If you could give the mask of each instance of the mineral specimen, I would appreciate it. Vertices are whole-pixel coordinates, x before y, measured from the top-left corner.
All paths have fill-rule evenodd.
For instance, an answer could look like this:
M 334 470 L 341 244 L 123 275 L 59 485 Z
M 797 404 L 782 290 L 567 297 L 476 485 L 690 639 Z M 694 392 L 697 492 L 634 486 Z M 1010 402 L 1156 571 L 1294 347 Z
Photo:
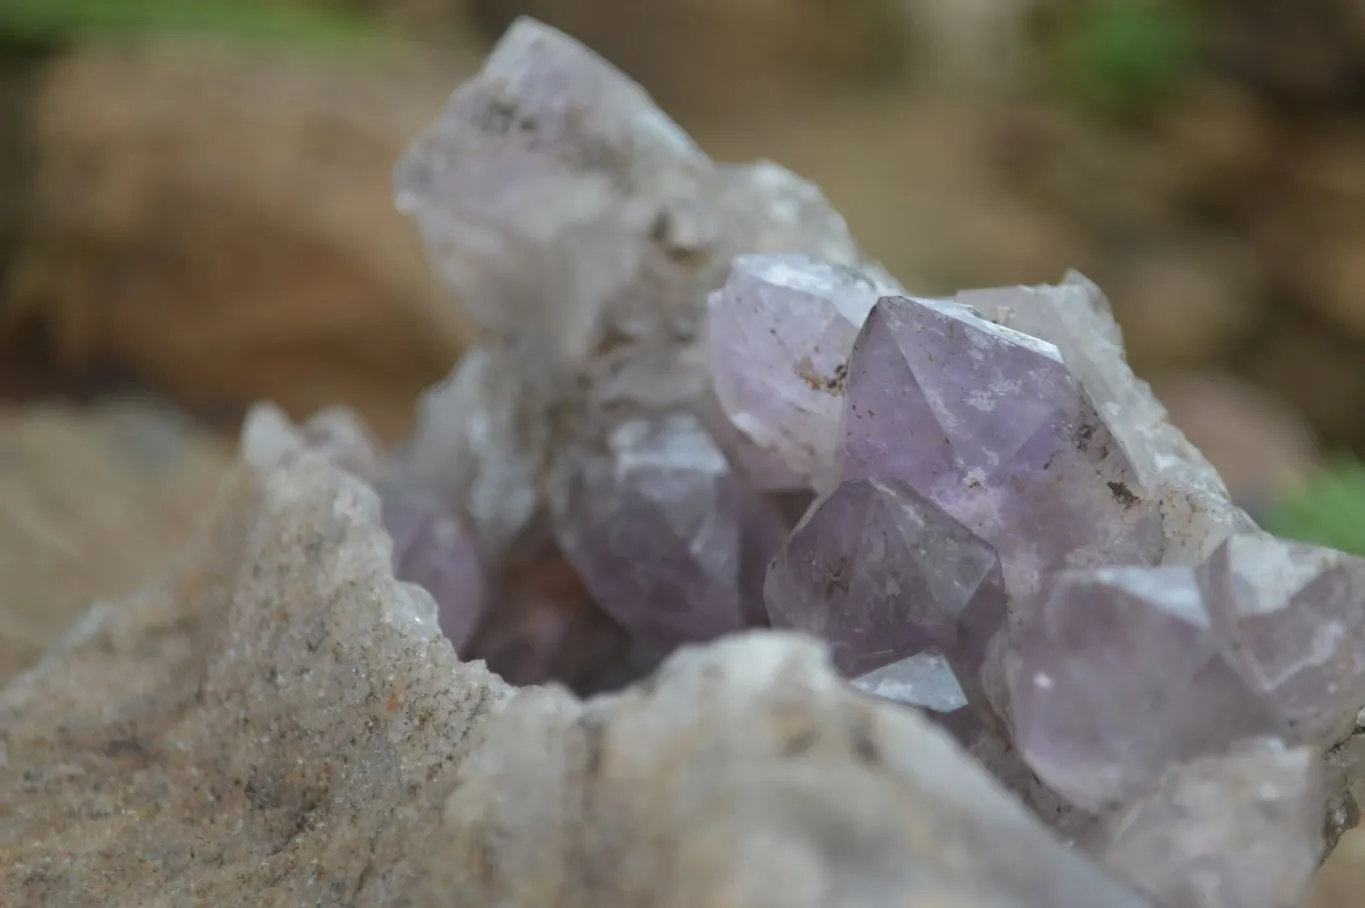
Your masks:
M 1262 534 L 1241 534 L 1228 538 L 1200 569 L 1200 584 L 1214 624 L 1234 665 L 1271 706 L 1294 737 L 1325 747 L 1334 744 L 1353 728 L 1365 699 L 1365 559 L 1305 544 L 1284 541 Z
M 1014 609 L 1029 603 L 1049 575 L 1067 567 L 1153 563 L 1163 554 L 1159 506 L 1140 485 L 1128 457 L 1053 344 L 989 323 L 961 304 L 934 299 L 892 298 L 876 304 L 854 344 L 848 375 L 844 477 L 897 480 L 932 501 L 998 550 Z
M 1004 624 L 1005 590 L 995 550 L 937 507 L 908 489 L 872 480 L 852 480 L 841 484 L 813 507 L 793 532 L 769 570 L 764 594 L 774 626 L 799 629 L 821 636 L 830 643 L 836 666 L 853 677 L 930 650 L 944 654 L 964 684 L 975 685 L 991 639 Z
M 552 502 L 556 538 L 562 551 L 578 570 L 598 603 L 638 639 L 664 653 L 683 643 L 708 640 L 761 621 L 763 570 L 782 538 L 777 518 L 731 470 L 723 454 L 693 415 L 681 412 L 661 417 L 626 421 L 613 428 L 601 452 L 583 452 L 562 462 L 562 474 Z
M 1147 908 L 1085 853 L 1096 823 L 1107 831 L 1093 856 L 1173 908 L 1287 908 L 1319 851 L 1325 802 L 1331 832 L 1357 817 L 1362 735 L 1327 751 L 1324 793 L 1317 786 L 1320 748 L 1351 732 L 1353 712 L 1365 704 L 1362 562 L 1261 536 L 1124 362 L 1118 331 L 1098 290 L 1077 275 L 1059 286 L 962 293 L 956 300 L 904 296 L 895 281 L 864 259 L 817 188 L 774 164 L 716 165 L 627 78 L 562 33 L 521 20 L 398 169 L 397 186 L 445 278 L 481 325 L 481 343 L 424 400 L 409 444 L 386 456 L 352 420 L 334 412 L 300 427 L 261 409 L 243 434 L 248 466 L 198 553 L 168 580 L 121 607 L 101 607 L 34 669 L 0 693 L 0 903 L 110 905 L 953 905 L 961 908 Z M 561 687 L 511 690 L 475 662 L 514 681 L 608 691 L 659 667 L 646 682 L 581 704 Z M 771 622 L 825 638 L 825 645 L 776 631 L 689 645 Z M 1073 846 L 1065 848 L 1000 787 L 1020 797 Z M 967 744 L 965 751 L 914 714 L 927 713 Z
M 874 274 L 803 255 L 750 255 L 737 256 L 724 287 L 709 297 L 709 341 L 716 398 L 730 420 L 753 444 L 772 453 L 806 487 L 827 486 L 833 476 L 839 445 L 848 357 L 858 331 L 878 297 L 902 292 L 898 286 L 878 279 Z
M 1046 783 L 1080 806 L 1097 810 L 1143 794 L 1170 765 L 1223 752 L 1238 740 L 1278 734 L 1280 726 L 1267 705 L 1224 657 L 1193 567 L 1112 567 L 1062 573 L 1016 640 L 1008 663 L 1014 728 L 1022 754 Z
M 1168 769 L 1157 788 L 1112 818 L 1101 851 L 1104 863 L 1169 908 L 1295 908 L 1322 852 L 1322 795 L 1320 759 L 1312 747 L 1285 748 L 1279 740 L 1257 741 L 1226 755 L 1207 757 Z

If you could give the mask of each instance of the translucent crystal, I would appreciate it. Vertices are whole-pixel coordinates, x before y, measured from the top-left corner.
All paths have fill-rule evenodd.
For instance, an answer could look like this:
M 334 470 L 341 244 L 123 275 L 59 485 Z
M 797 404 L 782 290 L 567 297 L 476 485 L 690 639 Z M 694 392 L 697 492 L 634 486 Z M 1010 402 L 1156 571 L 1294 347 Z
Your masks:
M 673 200 L 696 195 L 712 167 L 708 158 L 651 100 L 645 91 L 591 50 L 553 29 L 524 18 L 507 30 L 476 76 L 456 89 L 439 121 L 415 144 L 396 172 L 398 204 L 417 220 L 437 268 L 487 331 L 497 335 L 536 336 L 540 346 L 577 361 L 597 342 L 605 310 L 641 278 L 641 268 Z M 704 212 L 684 227 L 675 216 L 668 224 L 677 241 L 708 245 L 718 228 Z
M 721 406 L 714 393 L 703 394 L 693 405 L 692 410 L 735 468 L 756 488 L 771 492 L 799 492 L 805 489 L 803 479 L 785 465 L 774 451 L 759 446 L 733 424 Z
M 569 562 L 577 569 L 597 603 L 634 636 L 661 654 L 683 643 L 706 640 L 764 621 L 761 574 L 782 536 L 776 515 L 735 475 L 718 447 L 690 413 L 627 420 L 610 432 L 604 450 L 580 450 L 560 457 L 552 500 L 556 539 Z
M 1322 853 L 1323 798 L 1319 755 L 1314 747 L 1285 748 L 1279 741 L 1264 741 L 1227 755 L 1207 757 L 1169 769 L 1155 791 L 1130 805 L 1113 819 L 1101 851 L 1105 864 L 1168 908 L 1296 908 Z
M 885 283 L 894 283 L 893 279 L 877 266 L 864 261 L 849 233 L 846 220 L 829 202 L 818 186 L 773 161 L 760 160 L 745 164 L 717 164 L 712 191 L 713 204 L 719 218 L 741 242 L 734 252 L 773 253 L 805 253 L 836 264 L 857 265 Z
M 684 404 L 704 390 L 707 382 L 701 339 L 705 294 L 721 285 L 733 255 L 746 251 L 806 251 L 852 262 L 858 257 L 845 223 L 814 186 L 773 163 L 718 167 L 657 107 L 642 88 L 595 53 L 556 29 L 522 18 L 507 31 L 476 76 L 457 89 L 437 123 L 414 145 L 395 173 L 398 207 L 414 216 L 437 268 L 493 342 L 514 338 L 535 364 L 565 365 L 588 374 L 594 398 L 644 400 L 653 408 Z
M 437 604 L 439 626 L 462 656 L 467 656 L 466 647 L 483 617 L 486 591 L 483 565 L 476 540 L 453 515 L 441 512 L 422 502 L 390 493 L 382 499 L 383 522 L 393 541 L 394 574 L 400 580 L 417 584 L 429 592 Z
M 1054 345 L 983 320 L 966 307 L 951 301 L 894 297 L 877 303 L 856 340 L 849 366 L 843 473 L 846 478 L 868 477 L 902 482 L 932 501 L 998 549 L 1014 608 L 1031 598 L 1049 575 L 1064 568 L 1108 564 L 1153 563 L 1161 556 L 1162 534 L 1158 505 L 1139 484 L 1127 454 L 1115 440 Z
M 915 707 L 946 728 L 962 743 L 969 744 L 980 731 L 980 724 L 976 716 L 969 708 L 965 693 L 945 658 L 938 652 L 924 651 L 853 678 L 851 684 L 870 695 Z
M 1008 664 L 1015 739 L 1024 757 L 1043 780 L 1079 806 L 1094 809 L 1127 800 L 1152 786 L 1169 765 L 1224 751 L 1240 739 L 1277 735 L 1280 724 L 1259 696 L 1224 657 L 1192 567 L 1115 567 L 1062 573 L 1019 634 Z
M 496 558 L 544 506 L 538 477 L 550 455 L 551 432 L 550 415 L 554 408 L 556 388 L 529 370 L 513 348 L 485 345 L 469 350 L 449 378 L 427 390 L 418 404 L 417 426 L 412 437 L 393 459 L 394 482 L 412 497 L 425 497 L 449 512 L 463 514 L 486 553 Z
M 1357 714 L 1365 703 L 1365 559 L 1306 544 L 1282 540 L 1263 534 L 1238 534 L 1227 539 L 1200 569 L 1200 581 L 1215 626 L 1224 639 L 1229 657 L 1299 739 L 1325 746 L 1335 743 L 1355 726 Z
M 852 677 L 929 650 L 942 652 L 970 687 L 981 668 L 990 640 L 1005 622 L 1005 594 L 998 559 L 991 547 L 929 501 L 907 489 L 873 480 L 846 481 L 813 507 L 791 535 L 769 570 L 764 592 L 773 626 L 794 628 L 819 635 L 830 642 L 836 666 Z
M 1055 344 L 1130 459 L 1138 481 L 1160 505 L 1164 524 L 1166 562 L 1192 564 L 1204 559 L 1228 534 L 1255 529 L 1249 517 L 1231 503 L 1223 482 L 1205 458 L 1167 418 L 1167 414 L 1146 383 L 1136 378 L 1126 361 L 1121 332 L 1100 289 L 1081 275 L 1072 271 L 1061 284 L 961 292 L 956 299 L 977 309 L 988 319 Z
M 709 297 L 709 342 L 716 398 L 735 427 L 759 447 L 768 451 L 805 486 L 813 487 L 830 482 L 839 445 L 848 356 L 859 329 L 879 297 L 903 292 L 895 285 L 854 267 L 832 264 L 803 254 L 755 255 L 737 256 L 724 287 Z

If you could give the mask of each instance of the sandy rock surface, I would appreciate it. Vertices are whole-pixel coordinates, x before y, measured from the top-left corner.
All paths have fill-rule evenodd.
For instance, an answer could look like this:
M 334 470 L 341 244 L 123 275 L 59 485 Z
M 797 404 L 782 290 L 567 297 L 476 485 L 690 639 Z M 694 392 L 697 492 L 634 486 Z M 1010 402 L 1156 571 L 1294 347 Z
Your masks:
M 167 563 L 204 521 L 231 460 L 231 446 L 169 410 L 136 400 L 83 409 L 57 406 L 0 409 L 0 683 L 22 669 L 98 599 L 128 594 L 165 570 Z
M 1136 908 L 1144 903 L 1060 845 L 940 732 L 913 714 L 863 698 L 836 678 L 821 647 L 804 638 L 763 633 L 681 652 L 646 685 L 583 703 L 556 689 L 510 689 L 477 664 L 460 664 L 435 628 L 433 603 L 423 591 L 394 582 L 373 492 L 309 454 L 264 472 L 238 469 L 211 524 L 173 570 L 135 596 L 93 609 L 41 662 L 0 691 L 0 903 L 7 906 L 458 905 L 930 905 Z

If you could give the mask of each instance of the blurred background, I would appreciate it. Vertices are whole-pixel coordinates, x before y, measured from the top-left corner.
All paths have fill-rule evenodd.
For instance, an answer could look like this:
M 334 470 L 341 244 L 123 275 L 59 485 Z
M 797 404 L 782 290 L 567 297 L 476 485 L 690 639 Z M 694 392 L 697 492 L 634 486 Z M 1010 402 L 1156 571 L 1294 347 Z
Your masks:
M 986 285 L 1054 282 L 1076 267 L 1106 289 L 1126 333 L 1131 360 L 1248 506 L 1283 530 L 1365 550 L 1360 512 L 1338 506 L 1353 494 L 1365 509 L 1365 479 L 1341 457 L 1365 451 L 1365 4 L 1354 0 L 281 0 L 0 0 L 0 600 L 0 680 L 26 664 L 92 599 L 137 587 L 199 523 L 225 466 L 244 406 L 267 397 L 299 417 L 335 403 L 354 406 L 387 441 L 403 436 L 418 392 L 447 373 L 471 335 L 421 257 L 415 233 L 390 204 L 390 171 L 401 151 L 514 17 L 529 13 L 582 39 L 632 75 L 717 159 L 774 158 L 822 186 L 865 247 L 916 293 L 933 294 Z M 1340 885 L 1346 904 L 1359 904 L 1361 878 Z

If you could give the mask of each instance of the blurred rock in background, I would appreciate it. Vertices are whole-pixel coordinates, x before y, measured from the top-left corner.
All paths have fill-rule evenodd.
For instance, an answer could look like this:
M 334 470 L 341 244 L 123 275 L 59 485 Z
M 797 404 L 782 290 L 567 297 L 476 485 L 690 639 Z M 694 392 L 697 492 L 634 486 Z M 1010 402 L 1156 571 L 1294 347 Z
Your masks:
M 804 94 L 874 88 L 891 84 L 908 68 L 911 18 L 900 0 L 574 0 L 467 0 L 473 24 L 490 43 L 519 15 L 529 15 L 578 37 L 651 90 L 665 110 L 686 121 L 723 114 L 748 116 L 766 104 L 789 101 Z
M 383 62 L 234 44 L 191 42 L 74 43 L 37 64 L 7 52 L 0 99 L 6 113 L 0 155 L 27 178 L 4 194 L 0 247 L 10 250 L 0 280 L 0 388 L 13 395 L 55 385 L 99 388 L 111 376 L 155 389 L 206 415 L 233 416 L 253 398 L 272 397 L 298 416 L 331 402 L 354 405 L 389 439 L 406 427 L 415 392 L 447 369 L 463 344 L 466 325 L 425 268 L 410 227 L 391 209 L 388 177 L 394 158 L 488 42 L 517 15 L 536 15 L 587 41 L 642 82 L 719 158 L 775 157 L 824 186 L 863 242 L 915 291 L 942 292 L 972 285 L 1051 281 L 1075 266 L 1106 287 L 1123 322 L 1138 371 L 1222 370 L 1261 385 L 1302 412 L 1329 445 L 1365 448 L 1365 164 L 1365 26 L 1349 4 L 1242 5 L 1216 0 L 729 0 L 289 0 L 366 15 L 409 39 Z
M 24 119 L 5 128 L 27 145 L 29 164 L 0 306 L 0 360 L 39 361 L 69 381 L 114 372 L 208 414 L 235 414 L 256 398 L 271 398 L 301 416 L 340 398 L 360 408 L 389 438 L 402 429 L 416 393 L 447 371 L 464 343 L 466 327 L 457 307 L 434 285 L 414 237 L 392 206 L 389 173 L 402 148 L 464 72 L 459 66 L 434 66 L 416 58 L 383 65 L 350 64 L 329 58 L 205 43 L 78 48 L 55 57 L 29 76 Z
M 166 570 L 176 551 L 202 527 L 233 457 L 232 446 L 179 414 L 144 401 L 120 400 L 84 410 L 51 405 L 20 409 L 0 406 L 0 685 L 29 664 L 94 602 L 111 600 L 135 590 Z

